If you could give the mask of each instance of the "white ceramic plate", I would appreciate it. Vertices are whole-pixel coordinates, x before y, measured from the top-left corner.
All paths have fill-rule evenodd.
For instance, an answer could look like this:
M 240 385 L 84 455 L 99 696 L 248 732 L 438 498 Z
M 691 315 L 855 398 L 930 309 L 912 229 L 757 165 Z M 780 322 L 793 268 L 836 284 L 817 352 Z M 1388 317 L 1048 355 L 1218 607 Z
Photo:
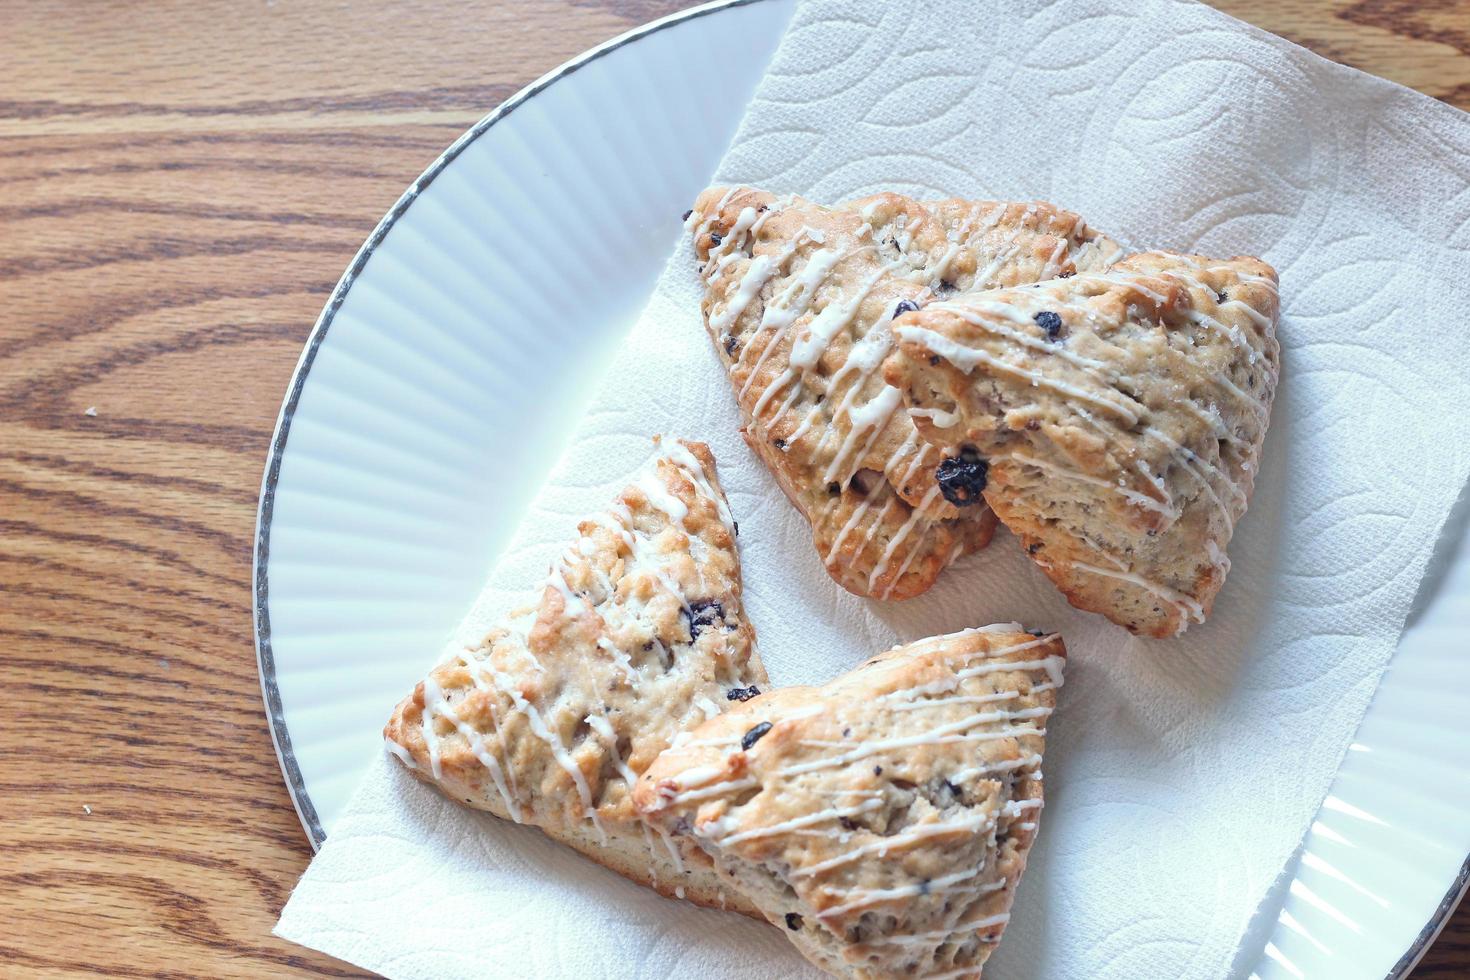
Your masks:
M 680 231 L 680 214 L 714 171 L 791 13 L 791 0 L 725 0 L 664 19 L 593 49 L 523 90 L 462 136 L 409 188 L 370 236 L 338 284 L 307 343 L 282 407 L 262 485 L 255 562 L 256 639 L 264 697 L 286 781 L 313 846 L 320 844 L 380 744 L 379 727 L 465 611 L 581 414 L 605 356 L 632 325 Z M 1423 953 L 1466 886 L 1470 830 L 1470 545 L 1462 500 L 1403 640 L 1302 850 L 1243 950 L 1237 973 L 1276 978 L 1403 976 Z M 704 52 L 724 50 L 721 71 L 709 73 Z

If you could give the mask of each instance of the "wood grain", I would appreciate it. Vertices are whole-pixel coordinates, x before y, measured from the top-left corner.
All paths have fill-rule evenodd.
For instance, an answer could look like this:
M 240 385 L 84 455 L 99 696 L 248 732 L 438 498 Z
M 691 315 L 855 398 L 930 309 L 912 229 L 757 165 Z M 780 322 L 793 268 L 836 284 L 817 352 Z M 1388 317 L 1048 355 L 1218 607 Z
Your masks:
M 474 120 L 531 79 L 598 41 L 685 5 L 677 0 L 533 0 L 512 4 L 397 0 L 374 4 L 267 2 L 70 3 L 0 0 L 0 643 L 0 922 L 0 974 L 8 976 L 358 976 L 350 967 L 270 937 L 270 926 L 311 854 L 282 784 L 261 708 L 251 637 L 250 571 L 257 488 L 279 402 L 305 337 L 333 284 L 371 227 L 427 162 Z M 1470 3 L 1225 0 L 1223 9 L 1334 57 L 1470 109 Z M 1420 978 L 1462 976 L 1470 969 L 1470 910 L 1459 914 L 1418 971 Z

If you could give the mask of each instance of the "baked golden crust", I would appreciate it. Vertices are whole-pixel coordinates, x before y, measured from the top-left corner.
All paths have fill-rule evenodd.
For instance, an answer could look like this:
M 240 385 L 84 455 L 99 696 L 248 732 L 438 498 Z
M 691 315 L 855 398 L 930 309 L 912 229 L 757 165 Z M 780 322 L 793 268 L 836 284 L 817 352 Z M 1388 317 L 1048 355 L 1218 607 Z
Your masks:
M 1169 637 L 1206 618 L 1229 569 L 1226 547 L 1249 501 L 1279 373 L 1277 280 L 1274 269 L 1254 258 L 1215 259 L 1151 251 L 1128 257 L 1103 274 L 1081 275 L 1029 287 L 968 294 L 906 315 L 894 324 L 899 346 L 884 366 L 885 379 L 902 391 L 922 437 L 955 458 L 947 466 L 975 477 L 991 507 L 1076 607 L 1101 613 L 1134 633 Z
M 534 826 L 640 883 L 673 897 L 752 913 L 705 865 L 684 863 L 674 848 L 637 819 L 630 800 L 633 783 L 678 733 L 769 685 L 741 604 L 741 575 L 733 525 L 709 450 L 704 444 L 660 439 L 654 459 L 632 480 L 609 510 L 579 524 L 579 537 L 552 569 L 538 606 L 515 615 L 481 642 L 438 665 L 396 709 L 384 732 L 390 750 L 417 775 L 456 802 Z
M 981 500 L 948 500 L 934 480 L 941 453 L 923 443 L 878 369 L 893 340 L 887 324 L 896 314 L 942 296 L 1104 268 L 1121 250 L 1074 215 L 1049 205 L 951 200 L 923 202 L 887 193 L 830 208 L 745 187 L 715 188 L 701 194 L 688 218 L 706 287 L 703 309 L 707 330 L 730 377 L 744 421 L 743 435 L 812 526 L 814 541 L 828 572 L 845 590 L 885 600 L 909 598 L 928 590 L 941 570 L 958 556 L 986 546 L 995 520 Z
M 1062 678 L 1065 650 L 1060 637 L 1036 635 L 1010 624 L 960 632 L 894 648 L 821 688 L 785 688 L 761 695 L 683 735 L 639 778 L 634 804 L 651 825 L 707 855 L 812 962 L 835 975 L 858 978 L 977 976 L 1001 935 L 1036 829 L 1042 802 L 1041 764 L 1048 719 Z

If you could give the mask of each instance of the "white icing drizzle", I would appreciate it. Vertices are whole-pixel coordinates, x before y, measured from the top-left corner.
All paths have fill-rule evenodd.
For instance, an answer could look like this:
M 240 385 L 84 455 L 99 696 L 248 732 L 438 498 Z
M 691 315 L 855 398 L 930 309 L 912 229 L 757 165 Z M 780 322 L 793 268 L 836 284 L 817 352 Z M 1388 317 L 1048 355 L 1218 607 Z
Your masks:
M 956 315 L 971 324 L 1023 346 L 1066 361 L 1080 369 L 1105 389 L 1112 389 L 1122 378 L 1103 362 L 1080 355 L 1066 347 L 1048 343 L 1030 332 L 1017 331 L 982 318 L 983 313 L 1019 324 L 1030 324 L 1035 305 L 1042 304 L 1052 311 L 1071 310 L 1090 320 L 1096 315 L 1084 303 L 1088 297 L 1079 285 L 1122 286 L 1141 294 L 1156 305 L 1163 305 L 1168 297 L 1148 287 L 1149 276 L 1126 272 L 1112 272 L 1074 277 L 1060 285 L 1050 285 L 1043 293 L 1014 293 L 1018 303 L 980 296 L 950 302 L 933 304 L 931 308 Z M 1005 371 L 1008 363 L 951 340 L 946 350 L 930 349 L 968 372 L 981 362 Z M 1229 327 L 1193 307 L 1182 307 L 1182 313 L 1190 321 L 1219 331 L 1247 352 L 1248 361 L 1253 364 L 1260 355 L 1237 328 Z M 1260 401 L 1238 387 L 1223 371 L 1211 373 L 1209 380 L 1262 419 L 1266 410 Z M 1201 278 L 1172 271 L 1152 273 L 1153 278 L 1179 284 L 1186 289 L 1208 290 Z M 1252 309 L 1252 318 L 1269 326 L 1270 320 Z M 1076 398 L 1075 385 L 1055 388 Z
M 566 581 L 564 574 L 564 565 L 559 562 L 552 570 L 547 580 L 547 584 L 556 590 L 562 597 L 566 614 L 573 617 L 579 616 L 587 611 L 588 607 L 570 587 Z
M 1040 766 L 1042 756 L 1034 754 L 1013 760 L 1004 760 L 993 764 L 970 767 L 958 770 L 952 775 L 952 781 L 960 783 L 967 782 L 977 777 L 1003 773 L 1031 767 Z
M 682 791 L 665 795 L 665 805 L 680 805 L 718 796 L 731 792 L 757 787 L 760 783 L 751 777 L 746 779 L 722 781 L 697 789 Z
M 606 834 L 596 814 L 589 787 L 580 768 L 572 758 L 558 735 L 548 728 L 536 707 L 525 699 L 511 678 L 497 671 L 491 671 L 496 683 L 502 692 L 508 695 L 518 710 L 524 714 L 531 732 L 547 745 L 557 763 L 571 778 L 578 792 L 584 811 L 602 839 L 606 841 Z
M 831 302 L 807 325 L 805 334 L 797 338 L 792 347 L 789 360 L 792 367 L 804 371 L 814 368 L 837 334 L 851 323 L 858 309 L 876 284 L 889 273 L 889 269 L 884 267 L 867 278 L 845 302 Z
M 615 664 L 632 686 L 636 687 L 638 676 L 633 666 L 628 653 L 615 645 L 606 636 L 600 636 L 597 640 L 598 648 L 609 654 Z
M 424 680 L 425 698 L 422 730 L 430 762 L 430 771 L 435 779 L 442 779 L 441 758 L 439 740 L 434 728 L 433 719 L 438 706 L 444 701 L 441 689 L 431 675 Z
M 848 408 L 850 427 L 831 463 L 821 478 L 824 483 L 836 479 L 847 471 L 846 463 L 857 447 L 857 439 L 868 436 L 856 456 L 860 459 L 865 455 L 902 400 L 901 391 L 885 384 L 883 388 L 872 400 L 857 408 Z
M 483 665 L 466 652 L 460 655 L 460 661 L 469 671 L 473 682 L 480 691 L 491 692 L 494 688 L 493 684 L 484 674 Z M 506 771 L 510 792 L 506 804 L 514 819 L 520 823 L 519 806 L 520 795 L 514 766 L 506 765 Z M 500 719 L 496 699 L 491 698 L 486 702 L 491 718 L 491 726 L 499 738 L 501 756 L 509 758 L 505 738 L 505 730 Z M 532 660 L 539 671 L 541 665 Z
M 1132 572 L 1106 569 L 1074 560 L 1069 567 L 1095 575 L 1116 579 L 1139 587 L 1172 605 L 1183 613 L 1182 622 L 1192 621 L 1198 623 L 1203 623 L 1205 618 L 1202 605 L 1186 594 Z
M 677 846 L 663 829 L 659 829 L 658 834 L 669 855 L 677 873 L 684 874 L 684 869 L 681 855 Z M 640 821 L 646 828 L 646 822 Z
M 1024 735 L 1045 734 L 1045 728 L 1006 727 L 989 732 L 974 733 L 969 731 L 974 725 L 1003 720 L 1026 720 L 1043 718 L 1050 715 L 1052 709 L 1036 708 L 1013 712 L 996 712 L 975 714 L 959 721 L 939 726 L 913 736 L 904 736 L 864 743 L 860 748 L 834 757 L 786 767 L 777 771 L 780 776 L 793 775 L 827 768 L 840 767 L 894 749 L 911 748 L 916 746 L 988 741 Z M 812 741 L 802 744 L 818 747 L 836 747 L 845 743 Z
M 876 498 L 880 494 L 881 487 L 875 484 L 868 492 L 861 503 L 854 510 L 847 521 L 837 535 L 824 558 L 824 562 L 830 566 L 834 561 L 847 537 L 863 520 Z M 887 508 L 892 506 L 893 501 L 889 500 L 885 507 L 878 515 L 880 520 Z M 879 519 L 870 523 L 870 528 L 879 523 Z
M 1032 467 L 1052 475 L 1097 487 L 1120 495 L 1132 505 L 1161 514 L 1171 521 L 1178 518 L 1178 514 L 1172 505 L 1119 484 L 1110 483 L 1106 480 L 1086 474 L 1078 470 L 1018 452 L 1004 454 L 994 454 L 986 458 L 993 464 L 997 461 L 1014 461 L 1022 465 Z
M 719 334 L 725 333 L 769 279 L 779 269 L 778 260 L 769 255 L 761 255 L 753 259 L 739 283 L 735 292 L 723 310 L 710 316 L 709 322 L 711 330 Z
M 391 739 L 385 738 L 385 747 L 404 765 L 411 770 L 416 770 L 419 768 L 415 762 L 411 753 L 403 746 Z
M 733 518 L 723 493 L 719 492 L 707 478 L 703 467 L 693 453 L 676 440 L 666 439 L 660 441 L 659 446 L 662 458 L 682 468 L 703 496 L 714 501 L 721 521 L 733 535 Z
M 926 418 L 935 426 L 939 428 L 950 428 L 959 422 L 958 414 L 939 409 L 927 408 L 909 408 L 909 416 L 914 417 Z
M 502 769 L 496 756 L 488 749 L 480 732 L 461 720 L 452 709 L 438 684 L 431 675 L 424 680 L 424 699 L 423 728 L 427 742 L 433 730 L 435 717 L 441 717 L 450 722 L 465 740 L 471 752 L 489 772 L 500 796 L 513 820 L 518 823 L 522 820 L 519 807 L 513 795 L 507 787 Z M 431 767 L 435 779 L 442 778 L 438 740 L 436 735 L 430 750 Z
M 610 722 L 603 714 L 592 714 L 587 716 L 585 720 L 589 727 L 598 734 L 614 761 L 614 765 L 629 787 L 633 786 L 637 779 L 636 775 L 629 769 L 617 750 L 617 735 Z
M 834 807 L 799 817 L 777 824 L 720 837 L 717 842 L 722 846 L 728 846 L 748 840 L 780 835 L 795 829 L 831 822 L 844 817 L 851 817 L 879 809 L 885 804 L 879 799 L 871 799 L 857 805 L 848 807 Z
M 901 935 L 872 940 L 877 943 L 908 945 L 945 938 L 957 932 L 976 931 L 998 925 L 1003 925 L 1009 921 L 1009 913 L 999 913 L 956 925 L 948 929 L 929 932 Z M 975 967 L 938 975 L 946 977 L 973 976 Z M 994 882 L 984 887 L 988 891 L 999 890 Z M 934 980 L 935 974 L 925 974 L 926 980 Z
M 1034 328 L 1035 324 L 1031 314 L 1010 303 L 976 298 L 956 302 L 931 303 L 929 309 L 951 313 L 971 324 L 1026 348 L 1038 351 L 1046 355 L 1061 358 L 1091 374 L 1110 371 L 1105 362 L 1078 354 L 1068 348 L 1051 343 L 1029 332 L 1016 330 L 988 320 L 978 314 L 986 313 Z
M 905 522 L 891 538 L 869 576 L 868 583 L 870 591 L 887 569 L 896 550 L 913 532 L 920 525 L 928 526 L 931 522 L 925 517 L 925 513 L 939 495 L 940 490 L 937 484 L 928 491 L 918 507 L 914 508 Z M 916 537 L 907 558 L 876 598 L 887 599 L 891 594 L 894 586 L 902 577 L 912 559 L 918 552 L 922 539 Z
M 793 878 L 811 877 L 851 863 L 871 854 L 885 859 L 891 851 L 900 850 L 909 845 L 920 843 L 931 838 L 970 833 L 979 833 L 991 823 L 990 819 L 982 814 L 964 814 L 960 819 L 929 824 L 920 824 L 905 832 L 882 838 L 870 844 L 851 849 L 835 857 L 792 873 Z
M 958 886 L 966 886 L 969 881 L 979 875 L 981 868 L 972 868 L 933 879 L 926 884 L 918 882 L 887 889 L 856 890 L 857 897 L 848 902 L 827 908 L 818 913 L 819 918 L 827 919 L 884 902 L 913 897 L 922 894 L 931 895 L 955 890 Z M 991 890 L 1004 886 L 1002 881 Z
M 1109 387 L 1101 394 L 1085 390 L 1067 382 L 1052 378 L 1041 373 L 993 356 L 986 351 L 960 344 L 929 328 L 903 324 L 895 330 L 903 341 L 919 344 L 932 353 L 947 360 L 966 373 L 972 373 L 977 366 L 983 364 L 995 370 L 1024 379 L 1034 387 L 1044 387 L 1058 392 L 1071 399 L 1087 403 L 1117 416 L 1131 426 L 1140 420 L 1143 406 Z
M 758 328 L 761 331 L 772 330 L 737 394 L 743 398 L 760 373 L 761 367 L 779 347 L 786 333 L 797 318 L 805 312 L 821 283 L 825 281 L 834 266 L 845 256 L 832 249 L 820 249 L 811 254 L 800 273 L 795 276 L 782 294 L 767 304 Z M 747 344 L 740 354 L 741 363 L 752 345 Z
M 893 710 L 905 711 L 918 710 L 929 710 L 943 705 L 964 704 L 988 704 L 1017 699 L 1021 694 L 1016 691 L 1002 691 L 984 695 L 952 696 L 937 700 L 930 699 L 910 701 L 893 705 Z M 1052 689 L 1049 683 L 1045 688 Z M 1033 687 L 1033 691 L 1039 689 L 1039 687 Z
M 1143 429 L 1143 434 L 1164 444 L 1177 464 L 1196 479 L 1220 511 L 1224 520 L 1228 535 L 1233 533 L 1234 519 L 1230 509 L 1217 495 L 1209 477 L 1218 477 L 1233 495 L 1244 502 L 1245 496 L 1243 490 L 1225 472 L 1189 450 L 1156 428 L 1150 426 Z M 1202 473 L 1196 467 L 1196 462 L 1206 472 Z
M 679 498 L 668 492 L 663 483 L 655 473 L 644 471 L 634 483 L 644 492 L 652 506 L 666 514 L 674 525 L 681 525 L 688 513 L 688 508 Z

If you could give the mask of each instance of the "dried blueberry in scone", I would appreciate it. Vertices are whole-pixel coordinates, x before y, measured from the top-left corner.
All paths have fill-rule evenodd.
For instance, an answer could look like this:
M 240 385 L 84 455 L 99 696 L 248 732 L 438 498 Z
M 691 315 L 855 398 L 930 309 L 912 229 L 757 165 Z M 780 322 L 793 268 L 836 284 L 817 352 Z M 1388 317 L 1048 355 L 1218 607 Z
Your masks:
M 620 873 L 665 894 L 752 914 L 754 909 L 706 866 L 682 862 L 675 847 L 637 820 L 630 795 L 638 775 L 682 732 L 769 686 L 742 603 L 741 571 L 731 516 L 709 450 L 704 444 L 658 439 L 654 457 L 607 510 L 580 523 L 578 537 L 553 568 L 537 606 L 514 615 L 478 645 L 443 662 L 398 706 L 384 732 L 389 749 L 418 776 L 456 802 L 518 822 L 529 823 Z
M 892 345 L 891 320 L 911 315 L 940 295 L 1033 282 L 1105 268 L 1122 250 L 1075 215 L 1046 204 L 951 200 L 922 201 L 887 193 L 833 207 L 744 187 L 716 187 L 701 193 L 688 220 L 706 289 L 702 305 L 708 332 L 735 391 L 747 441 L 811 525 L 815 546 L 830 576 L 851 593 L 883 599 L 906 599 L 926 591 L 944 567 L 959 556 L 983 548 L 993 532 L 995 519 L 979 495 L 959 503 L 939 490 L 934 476 L 945 455 L 919 439 L 895 389 L 885 383 L 879 366 Z

